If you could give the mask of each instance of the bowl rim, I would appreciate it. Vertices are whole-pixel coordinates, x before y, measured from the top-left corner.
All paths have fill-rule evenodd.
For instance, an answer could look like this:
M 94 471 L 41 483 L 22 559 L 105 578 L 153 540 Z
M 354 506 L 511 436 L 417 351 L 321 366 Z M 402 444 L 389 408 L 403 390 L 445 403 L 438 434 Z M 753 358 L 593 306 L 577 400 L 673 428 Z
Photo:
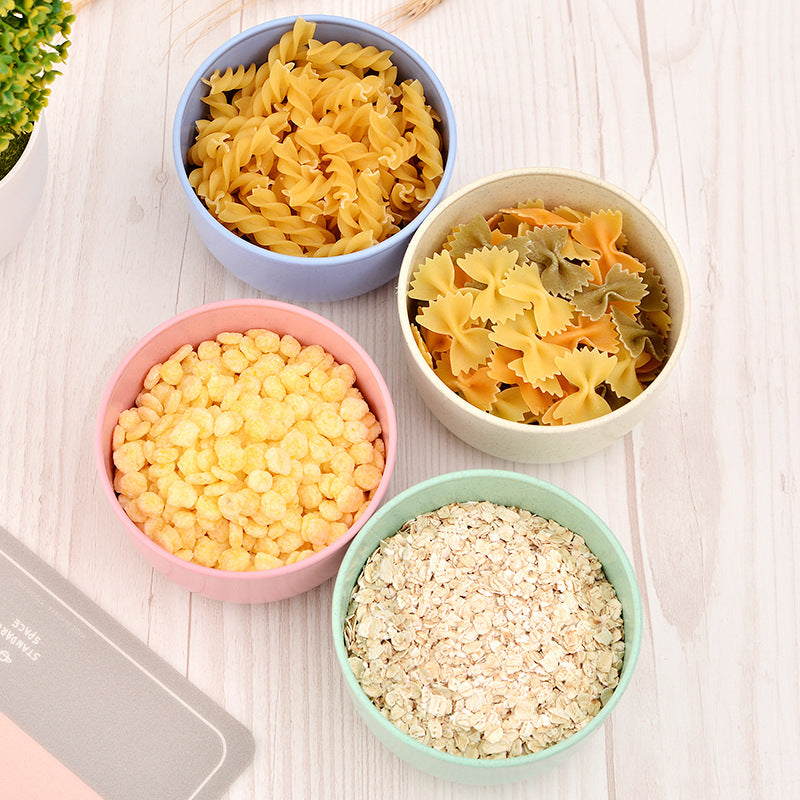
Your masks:
M 397 422 L 393 399 L 381 372 L 367 351 L 347 332 L 320 314 L 305 308 L 284 301 L 254 298 L 216 301 L 191 308 L 167 319 L 136 341 L 118 365 L 107 382 L 99 403 L 95 418 L 93 442 L 95 467 L 102 491 L 126 531 L 145 547 L 174 567 L 224 582 L 256 581 L 275 576 L 287 576 L 317 564 L 347 548 L 355 535 L 379 507 L 388 488 L 395 464 L 397 452 Z M 237 571 L 208 567 L 181 559 L 153 541 L 130 520 L 119 502 L 113 486 L 113 477 L 109 480 L 106 468 L 110 447 L 103 434 L 105 411 L 120 379 L 141 350 L 166 331 L 179 326 L 187 320 L 215 310 L 236 310 L 244 306 L 256 306 L 266 310 L 275 309 L 298 315 L 322 324 L 356 352 L 368 366 L 387 405 L 388 427 L 384 468 L 380 483 L 369 503 L 374 509 L 369 513 L 365 510 L 340 538 L 321 550 L 295 563 L 266 570 Z
M 299 269 L 322 266 L 329 268 L 349 265 L 369 255 L 379 256 L 413 234 L 445 196 L 455 165 L 457 139 L 454 110 L 448 95 L 436 72 L 416 50 L 393 34 L 361 20 L 341 16 L 321 14 L 294 14 L 257 24 L 237 34 L 219 46 L 202 62 L 189 79 L 180 97 L 173 120 L 172 141 L 172 155 L 179 182 L 192 211 L 210 220 L 214 231 L 228 243 L 242 247 L 247 254 L 268 256 L 277 265 Z M 338 25 L 354 29 L 360 33 L 386 40 L 393 48 L 393 53 L 399 51 L 416 63 L 425 79 L 434 86 L 441 99 L 441 107 L 434 108 L 447 123 L 449 140 L 441 178 L 435 192 L 417 215 L 398 231 L 379 243 L 351 253 L 334 256 L 290 256 L 253 243 L 233 233 L 220 223 L 200 199 L 189 181 L 182 150 L 181 127 L 190 96 L 198 83 L 209 74 L 214 63 L 227 54 L 230 49 L 251 38 L 283 28 L 289 30 L 299 17 L 309 22 Z
M 611 529 L 589 506 L 569 492 L 549 482 L 524 473 L 490 468 L 481 468 L 445 473 L 412 485 L 383 504 L 354 537 L 337 573 L 332 596 L 331 616 L 335 655 L 348 690 L 362 702 L 356 701 L 358 711 L 369 718 L 369 722 L 385 736 L 399 741 L 423 759 L 431 758 L 454 767 L 466 767 L 490 771 L 517 770 L 555 757 L 579 744 L 601 726 L 619 702 L 632 679 L 641 649 L 643 634 L 642 598 L 637 578 L 627 554 Z M 361 687 L 350 667 L 339 620 L 346 615 L 352 587 L 344 600 L 345 576 L 355 562 L 359 541 L 367 536 L 371 526 L 376 526 L 409 498 L 438 484 L 457 483 L 463 480 L 483 479 L 489 476 L 519 483 L 552 493 L 581 512 L 601 531 L 619 560 L 626 578 L 632 589 L 632 608 L 623 609 L 623 617 L 635 622 L 633 636 L 629 641 L 626 624 L 625 651 L 619 681 L 607 703 L 585 726 L 562 741 L 535 753 L 501 759 L 476 759 L 444 752 L 418 741 L 395 726 L 378 711 Z M 360 565 L 356 578 L 361 574 L 366 559 Z M 367 558 L 377 549 L 377 545 L 368 553 Z
M 682 256 L 670 234 L 654 214 L 629 192 L 605 180 L 589 173 L 559 167 L 524 167 L 492 173 L 469 183 L 447 196 L 432 212 L 416 231 L 406 250 L 398 275 L 396 299 L 402 339 L 420 374 L 434 390 L 479 424 L 488 424 L 504 432 L 539 438 L 563 436 L 567 433 L 584 432 L 601 429 L 609 423 L 637 413 L 640 406 L 648 401 L 670 377 L 686 344 L 691 320 L 691 297 L 688 276 Z M 674 259 L 680 284 L 683 304 L 683 321 L 668 357 L 655 379 L 638 395 L 610 413 L 588 421 L 556 426 L 531 425 L 511 421 L 483 412 L 448 388 L 426 363 L 412 335 L 407 307 L 407 288 L 417 263 L 411 258 L 416 243 L 444 212 L 467 196 L 493 184 L 518 177 L 535 177 L 553 176 L 572 179 L 591 184 L 620 197 L 638 210 L 654 228 L 666 245 Z

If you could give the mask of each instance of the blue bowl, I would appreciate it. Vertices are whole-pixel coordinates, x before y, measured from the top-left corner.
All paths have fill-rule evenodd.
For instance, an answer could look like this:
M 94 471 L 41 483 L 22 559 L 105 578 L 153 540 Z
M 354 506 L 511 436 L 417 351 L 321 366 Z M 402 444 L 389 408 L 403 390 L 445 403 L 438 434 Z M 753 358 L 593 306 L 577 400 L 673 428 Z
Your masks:
M 189 81 L 179 101 L 173 127 L 173 158 L 194 226 L 208 249 L 229 271 L 253 288 L 276 297 L 299 302 L 340 300 L 366 293 L 396 278 L 407 246 L 417 228 L 444 196 L 453 171 L 456 151 L 456 135 L 453 109 L 443 86 L 429 65 L 411 48 L 393 35 L 371 25 L 352 19 L 322 15 L 304 15 L 304 19 L 317 24 L 314 38 L 323 41 L 353 42 L 392 51 L 392 61 L 398 71 L 397 81 L 417 78 L 422 84 L 427 102 L 440 117 L 439 130 L 442 137 L 444 171 L 436 191 L 421 212 L 395 235 L 367 249 L 346 255 L 326 257 L 292 256 L 277 253 L 250 242 L 230 231 L 213 217 L 189 183 L 187 154 L 196 136 L 195 122 L 206 117 L 208 108 L 201 102 L 209 87 L 201 81 L 220 69 L 265 62 L 269 51 L 294 24 L 297 18 L 293 16 L 269 21 L 242 32 L 214 51 L 200 66 Z

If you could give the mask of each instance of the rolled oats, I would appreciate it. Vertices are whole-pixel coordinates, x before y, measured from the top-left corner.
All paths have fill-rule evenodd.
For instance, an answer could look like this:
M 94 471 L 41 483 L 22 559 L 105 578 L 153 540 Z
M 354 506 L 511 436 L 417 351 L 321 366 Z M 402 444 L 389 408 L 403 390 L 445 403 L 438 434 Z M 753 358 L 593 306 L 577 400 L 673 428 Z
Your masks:
M 398 533 L 384 540 L 365 565 L 353 591 L 344 630 L 350 665 L 357 680 L 378 710 L 398 728 L 423 743 L 446 752 L 474 758 L 505 758 L 536 752 L 561 741 L 586 725 L 609 699 L 618 682 L 624 653 L 622 606 L 596 558 L 580 536 L 531 512 L 481 501 L 450 504 L 409 521 Z

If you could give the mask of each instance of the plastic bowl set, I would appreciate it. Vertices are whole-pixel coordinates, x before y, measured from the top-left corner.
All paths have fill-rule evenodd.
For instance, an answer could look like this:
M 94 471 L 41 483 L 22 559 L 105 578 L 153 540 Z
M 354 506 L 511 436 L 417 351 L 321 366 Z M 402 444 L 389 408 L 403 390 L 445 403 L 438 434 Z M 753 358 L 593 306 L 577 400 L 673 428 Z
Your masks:
M 630 682 L 642 638 L 641 602 L 634 572 L 618 540 L 594 513 L 569 493 L 533 477 L 501 470 L 463 471 L 425 481 L 384 502 L 395 461 L 398 435 L 392 398 L 376 365 L 358 342 L 322 316 L 284 301 L 328 301 L 357 296 L 397 279 L 397 311 L 408 367 L 422 401 L 451 432 L 476 449 L 514 462 L 549 463 L 585 457 L 622 437 L 650 411 L 675 367 L 687 334 L 690 298 L 681 256 L 659 221 L 633 197 L 599 179 L 562 169 L 522 169 L 483 178 L 444 198 L 456 158 L 454 111 L 437 77 L 421 58 L 397 38 L 356 20 L 314 15 L 275 20 L 243 32 L 211 54 L 192 77 L 178 104 L 172 140 L 177 172 L 196 231 L 216 259 L 248 285 L 281 299 L 215 302 L 172 317 L 136 343 L 108 382 L 95 423 L 95 458 L 103 491 L 135 547 L 153 567 L 186 589 L 220 600 L 256 604 L 298 595 L 336 575 L 331 624 L 337 660 L 355 708 L 380 742 L 415 767 L 453 781 L 488 785 L 526 778 L 564 757 L 604 723 Z

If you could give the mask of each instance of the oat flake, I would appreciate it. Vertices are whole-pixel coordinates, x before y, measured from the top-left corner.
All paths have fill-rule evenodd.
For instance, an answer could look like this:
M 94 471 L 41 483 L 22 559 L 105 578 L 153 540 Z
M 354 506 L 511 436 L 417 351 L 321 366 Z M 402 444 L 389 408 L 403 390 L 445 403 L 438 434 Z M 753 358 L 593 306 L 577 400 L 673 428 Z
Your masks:
M 351 669 L 365 692 L 388 720 L 419 741 L 448 753 L 477 758 L 505 758 L 537 752 L 577 732 L 598 713 L 618 683 L 624 651 L 622 607 L 599 562 L 579 535 L 530 512 L 482 501 L 450 504 L 409 521 L 397 534 L 384 540 L 366 563 L 352 594 L 344 631 Z

